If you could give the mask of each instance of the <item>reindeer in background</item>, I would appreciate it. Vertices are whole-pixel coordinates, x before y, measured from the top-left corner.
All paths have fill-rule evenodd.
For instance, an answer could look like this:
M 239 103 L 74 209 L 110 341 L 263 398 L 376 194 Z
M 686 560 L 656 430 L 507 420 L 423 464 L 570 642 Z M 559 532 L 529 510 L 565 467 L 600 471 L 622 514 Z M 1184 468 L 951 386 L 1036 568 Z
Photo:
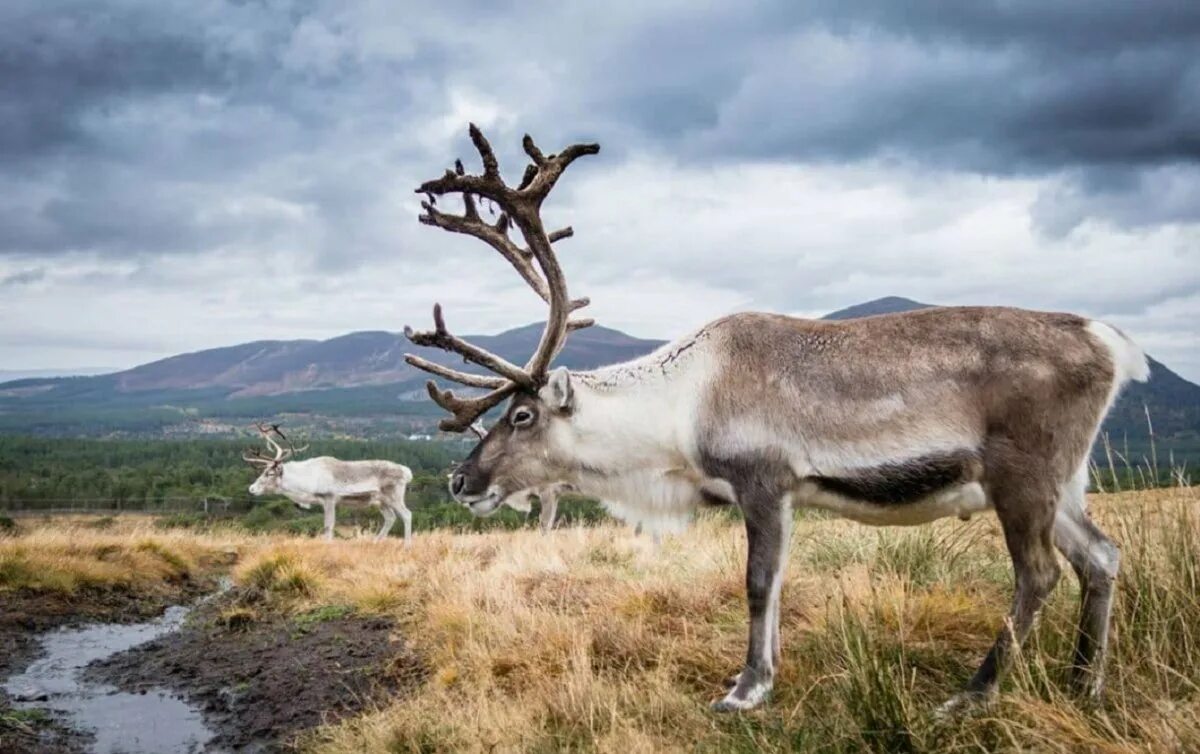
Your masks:
M 324 538 L 333 540 L 337 504 L 380 507 L 384 522 L 374 540 L 379 541 L 387 536 L 399 515 L 403 522 L 405 545 L 411 544 L 411 514 L 405 505 L 405 491 L 414 476 L 407 466 L 382 460 L 344 461 L 326 456 L 299 461 L 288 460 L 309 447 L 295 448 L 277 425 L 265 426 L 258 423 L 257 428 L 274 455 L 268 456 L 255 449 L 243 455 L 244 461 L 261 468 L 261 473 L 248 490 L 252 495 L 281 494 L 305 510 L 319 504 L 324 510 Z
M 593 322 L 569 317 L 589 300 L 571 299 L 552 244 L 573 234 L 570 228 L 547 233 L 540 215 L 542 203 L 573 160 L 600 151 L 596 144 L 577 144 L 547 157 L 527 135 L 523 147 L 532 162 L 515 188 L 503 182 L 492 147 L 473 124 L 469 134 L 484 163 L 482 175 L 467 175 L 461 164 L 417 188 L 426 197 L 421 223 L 480 238 L 499 252 L 550 307 L 538 348 L 523 368 L 451 334 L 436 304 L 433 331 L 405 333 L 415 344 L 448 350 L 495 375 L 464 373 L 409 355 L 410 365 L 488 393 L 465 399 L 428 383 L 430 397 L 453 415 L 440 424 L 445 431 L 464 431 L 490 408 L 509 400 L 507 409 L 451 477 L 450 491 L 480 516 L 521 491 L 561 482 L 620 506 L 610 512 L 660 528 L 688 518 L 701 502 L 739 505 L 749 540 L 746 579 L 750 621 L 746 663 L 715 710 L 745 710 L 761 704 L 771 692 L 780 658 L 780 595 L 795 506 L 818 507 L 871 525 L 912 525 L 994 509 L 1015 568 L 1015 595 L 1005 626 L 965 690 L 942 707 L 946 712 L 990 695 L 1059 578 L 1056 548 L 1072 566 L 1081 585 L 1081 608 L 1071 681 L 1078 692 L 1092 697 L 1100 692 L 1119 549 L 1085 513 L 1086 460 L 1100 424 L 1124 384 L 1149 377 L 1143 350 L 1112 326 L 1074 315 L 994 307 L 946 307 L 842 321 L 814 321 L 761 312 L 729 315 L 632 362 L 588 371 L 549 368 L 570 332 Z M 449 193 L 463 197 L 464 215 L 441 212 L 433 199 Z M 496 224 L 485 223 L 475 207 L 480 196 L 503 210 Z M 527 245 L 520 246 L 507 235 L 515 225 Z

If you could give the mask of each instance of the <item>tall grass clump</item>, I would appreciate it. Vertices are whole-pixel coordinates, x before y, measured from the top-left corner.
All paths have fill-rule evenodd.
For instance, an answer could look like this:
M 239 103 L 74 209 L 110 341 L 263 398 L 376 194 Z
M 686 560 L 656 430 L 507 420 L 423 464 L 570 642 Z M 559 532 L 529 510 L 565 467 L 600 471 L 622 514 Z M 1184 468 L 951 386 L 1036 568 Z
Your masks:
M 1200 515 L 1195 502 L 1181 498 L 1122 514 L 1118 520 L 1119 540 L 1124 543 L 1119 593 L 1114 618 L 1114 629 L 1119 638 L 1116 667 L 1118 680 L 1140 687 L 1149 682 L 1151 687 L 1137 689 L 1147 694 L 1200 694 Z
M 304 563 L 303 559 L 297 552 L 286 550 L 269 552 L 248 563 L 235 574 L 234 581 L 240 586 L 258 595 L 287 598 L 298 597 L 310 597 L 316 594 L 320 578 Z

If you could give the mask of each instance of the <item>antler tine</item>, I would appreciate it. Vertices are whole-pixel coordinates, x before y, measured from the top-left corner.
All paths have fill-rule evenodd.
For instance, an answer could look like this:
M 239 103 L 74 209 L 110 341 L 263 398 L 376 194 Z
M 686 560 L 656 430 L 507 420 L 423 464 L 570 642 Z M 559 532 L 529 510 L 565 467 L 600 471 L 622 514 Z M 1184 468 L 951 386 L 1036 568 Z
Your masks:
M 243 452 L 242 457 L 244 461 L 256 465 L 260 464 L 267 465 L 273 464 L 273 459 L 265 457 L 256 449 L 248 449 L 247 451 Z
M 458 398 L 451 390 L 439 390 L 435 382 L 431 380 L 426 383 L 427 392 L 435 403 L 452 414 L 453 419 L 444 419 L 439 422 L 439 428 L 448 432 L 462 432 L 471 428 L 480 417 L 517 391 L 519 386 L 511 382 L 477 398 Z
M 468 193 L 486 197 L 500 203 L 514 193 L 512 189 L 505 185 L 499 173 L 498 162 L 489 143 L 475 124 L 470 124 L 469 131 L 471 139 L 480 155 L 484 168 L 484 174 L 478 176 L 446 170 L 442 177 L 425 182 L 417 189 L 417 193 L 441 195 L 448 193 Z
M 433 331 L 418 332 L 407 326 L 404 331 L 407 338 L 416 345 L 434 347 L 459 354 L 467 361 L 489 369 L 521 387 L 532 388 L 536 386 L 532 377 L 524 370 L 499 356 L 459 338 L 448 331 L 445 325 L 440 304 L 435 304 L 433 311 L 435 326 Z
M 299 448 L 296 448 L 293 442 L 283 433 L 278 424 L 272 424 L 271 427 L 272 431 L 280 437 L 288 446 L 287 453 L 287 457 L 291 457 L 291 456 L 309 449 L 309 445 L 307 444 Z
M 498 377 L 493 377 L 464 372 L 450 368 L 415 355 L 407 354 L 405 358 L 406 362 L 415 367 L 422 370 L 454 381 L 467 386 L 494 389 L 508 384 L 508 380 Z
M 470 194 L 463 193 L 467 208 L 465 216 L 449 214 L 436 209 L 428 200 L 421 203 L 424 213 L 418 218 L 421 223 L 456 233 L 470 235 L 487 243 L 502 255 L 514 267 L 529 286 L 545 301 L 549 301 L 549 294 L 544 281 L 529 260 L 530 253 L 516 245 L 507 235 L 508 217 L 505 213 L 495 225 L 486 223 L 479 217 Z
M 282 460 L 284 453 L 284 449 L 275 441 L 271 435 L 272 431 L 278 427 L 276 425 L 266 427 L 260 423 L 256 422 L 255 426 L 271 448 L 275 455 L 274 461 Z

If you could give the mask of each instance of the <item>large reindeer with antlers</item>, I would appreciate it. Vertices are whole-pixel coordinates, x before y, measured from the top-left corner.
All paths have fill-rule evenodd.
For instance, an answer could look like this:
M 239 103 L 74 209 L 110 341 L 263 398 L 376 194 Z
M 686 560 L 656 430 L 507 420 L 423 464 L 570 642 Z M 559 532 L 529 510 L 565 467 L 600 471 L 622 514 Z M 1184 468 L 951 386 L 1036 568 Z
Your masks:
M 380 508 L 384 521 L 375 538 L 380 541 L 387 536 L 399 515 L 403 523 L 405 545 L 410 544 L 411 530 L 411 514 L 405 504 L 405 491 L 413 476 L 411 470 L 404 465 L 382 460 L 345 461 L 325 456 L 290 462 L 291 457 L 309 447 L 296 448 L 276 425 L 266 426 L 257 423 L 256 427 L 274 455 L 269 456 L 254 448 L 243 455 L 244 461 L 261 468 L 261 472 L 249 489 L 251 495 L 282 494 L 304 509 L 319 504 L 324 510 L 324 538 L 333 540 L 337 505 L 373 505 Z
M 639 360 L 590 371 L 549 370 L 569 331 L 592 323 L 568 317 L 588 301 L 571 299 L 552 244 L 572 231 L 545 232 L 540 215 L 542 204 L 566 167 L 598 145 L 575 145 L 554 156 L 543 155 L 527 135 L 523 145 L 532 162 L 515 189 L 503 183 L 490 145 L 473 125 L 470 135 L 483 160 L 483 175 L 466 175 L 461 165 L 417 189 L 428 196 L 420 222 L 482 239 L 502 254 L 549 305 L 549 316 L 537 351 L 523 368 L 453 336 L 435 305 L 433 332 L 405 332 L 417 344 L 443 348 L 495 373 L 495 377 L 467 373 L 409 356 L 411 365 L 488 393 L 465 399 L 429 384 L 430 397 L 453 415 L 440 424 L 447 431 L 463 431 L 490 408 L 509 398 L 507 410 L 451 476 L 451 493 L 477 513 L 487 513 L 513 493 L 554 482 L 568 482 L 586 494 L 622 502 L 624 515 L 658 521 L 685 518 L 703 501 L 739 505 L 749 539 L 746 579 L 751 627 L 745 664 L 716 710 L 742 710 L 761 704 L 772 687 L 780 655 L 780 593 L 795 505 L 822 508 L 865 523 L 912 525 L 994 509 L 1015 569 L 1015 596 L 1007 621 L 980 668 L 944 711 L 990 694 L 1059 577 L 1056 547 L 1072 565 L 1083 590 L 1072 681 L 1086 695 L 1100 691 L 1118 549 L 1085 514 L 1086 460 L 1099 425 L 1123 384 L 1149 376 L 1143 351 L 1112 326 L 1074 315 L 992 307 L 932 309 L 846 321 L 813 321 L 772 314 L 744 313 L 723 317 Z M 466 213 L 458 217 L 436 209 L 434 196 L 461 194 Z M 474 198 L 485 197 L 504 211 L 494 226 L 480 220 Z M 514 224 L 526 241 L 524 249 L 508 238 Z

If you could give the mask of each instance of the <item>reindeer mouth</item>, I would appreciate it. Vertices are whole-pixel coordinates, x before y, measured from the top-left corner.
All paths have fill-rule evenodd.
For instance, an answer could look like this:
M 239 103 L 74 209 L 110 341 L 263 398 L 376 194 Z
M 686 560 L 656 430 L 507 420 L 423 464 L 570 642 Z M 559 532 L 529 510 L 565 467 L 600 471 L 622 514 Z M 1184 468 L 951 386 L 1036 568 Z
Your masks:
M 492 486 L 484 493 L 480 495 L 458 495 L 457 499 L 471 510 L 472 514 L 478 517 L 490 516 L 497 511 L 505 496 L 496 486 Z

